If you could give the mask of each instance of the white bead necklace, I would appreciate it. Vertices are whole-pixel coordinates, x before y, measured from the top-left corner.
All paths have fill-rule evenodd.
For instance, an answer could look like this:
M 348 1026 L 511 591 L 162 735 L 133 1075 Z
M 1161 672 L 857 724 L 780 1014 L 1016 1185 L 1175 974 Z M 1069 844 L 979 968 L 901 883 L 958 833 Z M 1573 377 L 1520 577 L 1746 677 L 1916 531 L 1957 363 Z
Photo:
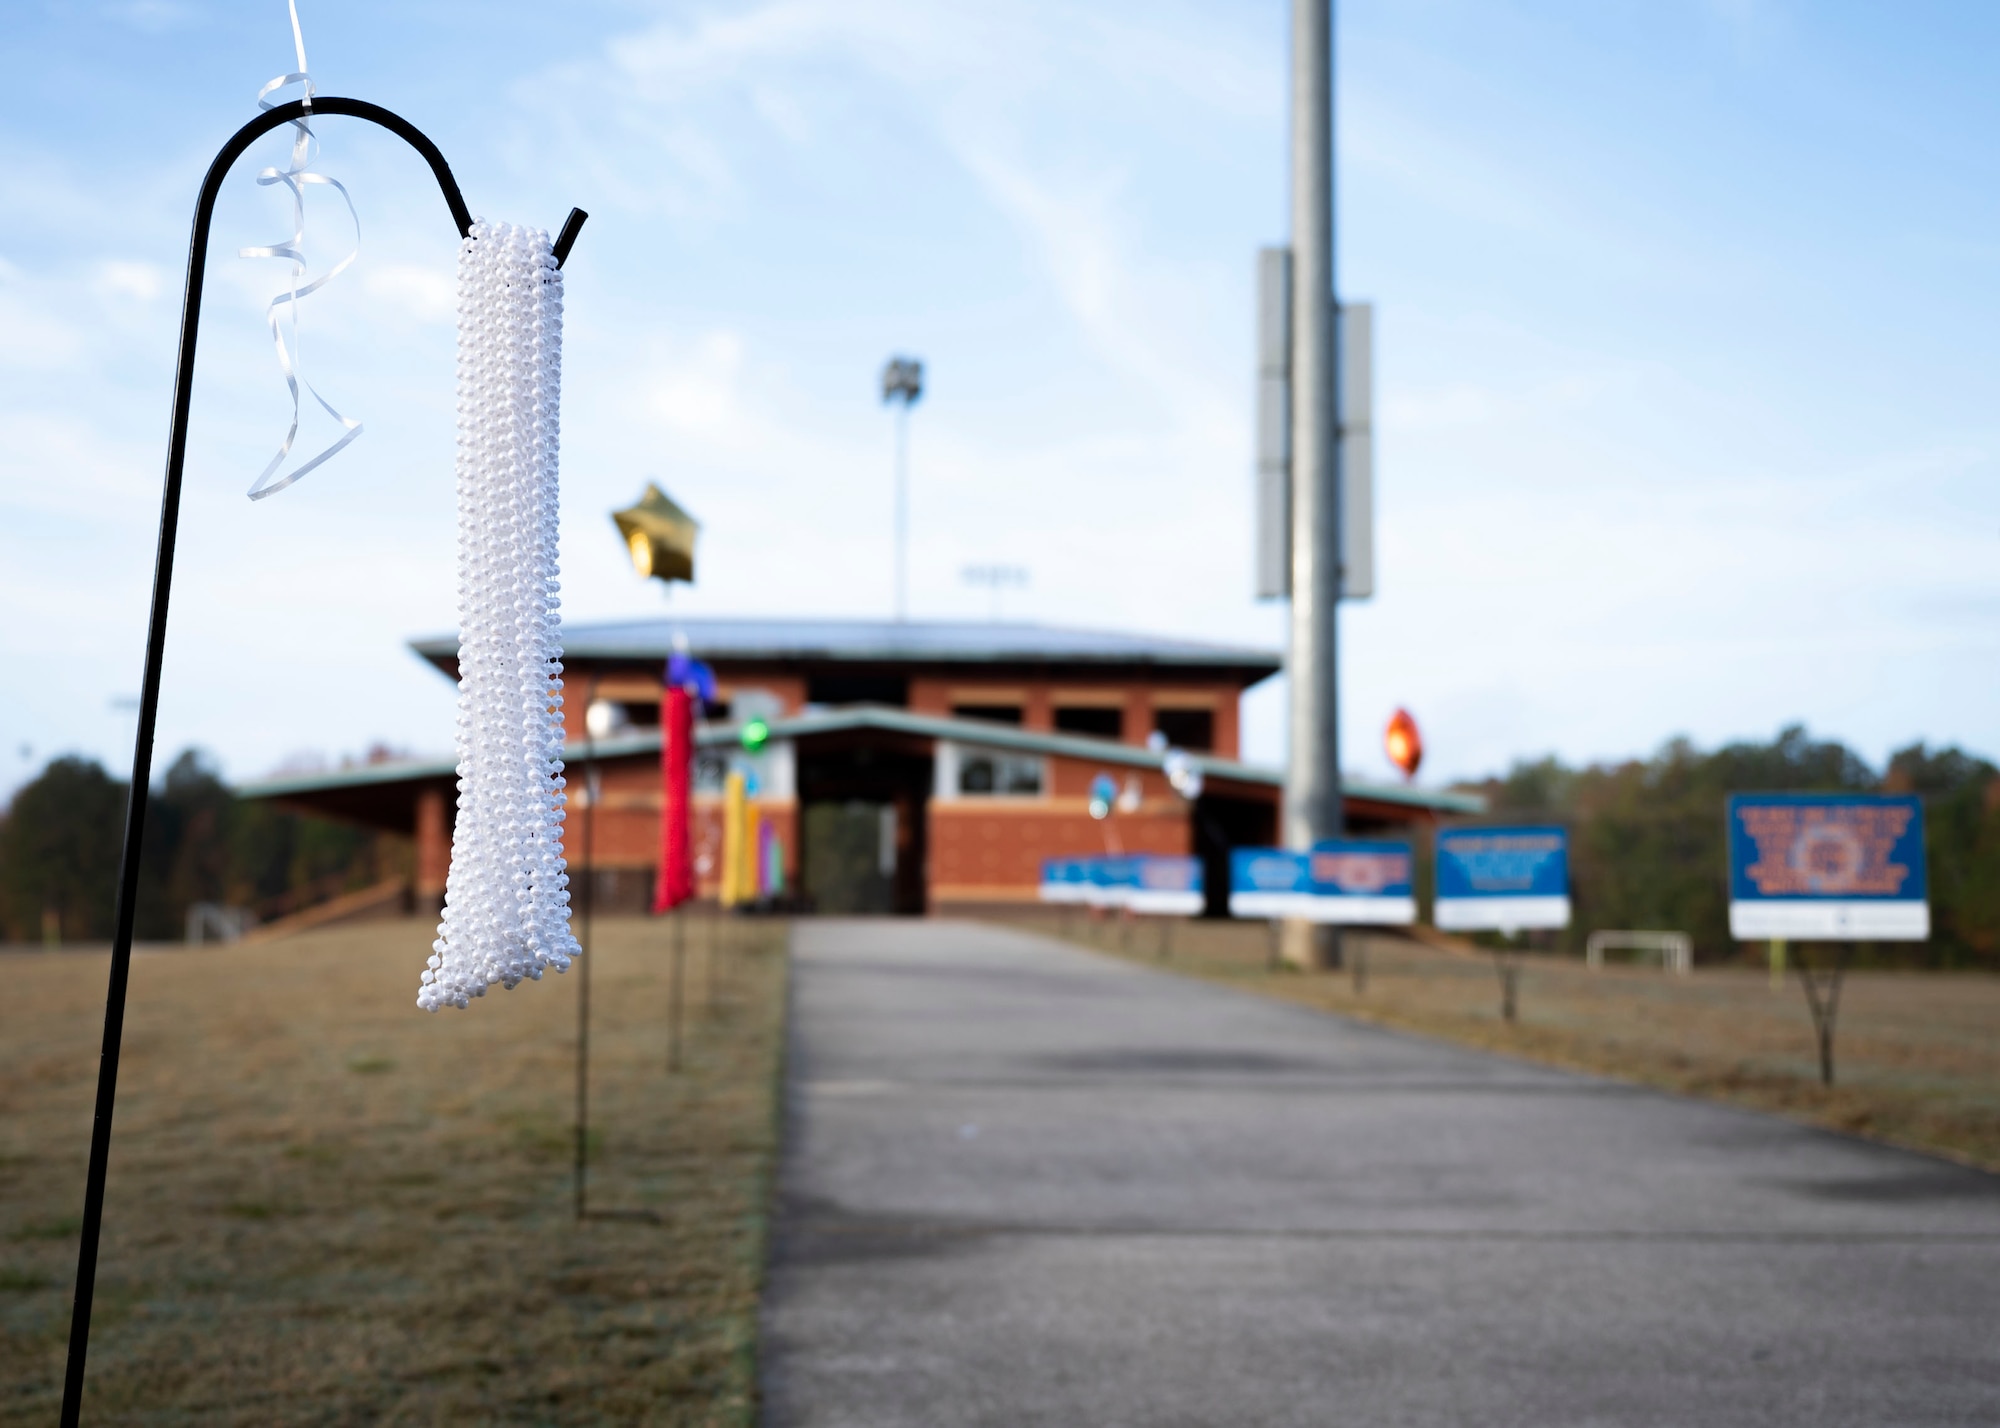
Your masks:
M 558 476 L 562 277 L 544 230 L 476 221 L 460 252 L 457 453 L 460 618 L 457 816 L 443 919 L 417 998 L 421 1008 L 465 1007 L 496 981 L 509 989 L 551 967 L 563 972 L 580 950 L 569 928 L 569 891 L 563 851 L 563 736 L 558 564 Z

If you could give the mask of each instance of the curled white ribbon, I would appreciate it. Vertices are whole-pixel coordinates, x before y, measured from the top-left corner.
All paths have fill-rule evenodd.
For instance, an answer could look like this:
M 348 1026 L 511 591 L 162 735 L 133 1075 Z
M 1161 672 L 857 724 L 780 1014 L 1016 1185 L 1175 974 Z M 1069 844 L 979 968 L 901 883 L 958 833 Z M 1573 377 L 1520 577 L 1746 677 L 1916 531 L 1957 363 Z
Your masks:
M 294 232 L 290 239 L 276 244 L 240 249 L 241 258 L 283 258 L 291 263 L 291 287 L 273 298 L 266 309 L 278 360 L 293 401 L 292 423 L 282 445 L 247 492 L 252 501 L 278 493 L 336 455 L 362 433 L 362 423 L 339 412 L 300 374 L 297 306 L 302 298 L 319 290 L 355 262 L 360 248 L 359 218 L 345 185 L 327 175 L 308 171 L 315 158 L 316 139 L 306 118 L 294 121 L 296 132 L 289 167 L 267 167 L 256 176 L 259 186 L 282 184 L 293 194 Z M 328 185 L 342 196 L 354 225 L 355 239 L 352 250 L 328 271 L 310 282 L 303 282 L 307 268 L 303 250 L 305 235 L 304 185 Z M 300 429 L 300 384 L 344 430 L 344 434 L 323 451 L 277 481 L 270 480 L 290 453 Z M 304 86 L 303 101 L 309 113 L 315 89 L 309 73 L 295 1 L 289 0 L 298 70 L 269 80 L 256 95 L 260 110 L 278 107 L 268 97 L 295 82 Z M 289 318 L 292 340 L 288 347 L 284 327 Z

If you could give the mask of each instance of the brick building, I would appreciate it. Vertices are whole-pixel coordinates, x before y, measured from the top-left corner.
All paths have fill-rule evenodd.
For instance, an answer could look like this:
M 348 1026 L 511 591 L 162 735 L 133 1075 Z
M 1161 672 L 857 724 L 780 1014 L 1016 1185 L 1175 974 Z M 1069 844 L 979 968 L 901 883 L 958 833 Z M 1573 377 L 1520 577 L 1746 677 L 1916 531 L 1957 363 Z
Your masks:
M 705 895 L 717 884 L 721 785 L 731 767 L 743 769 L 782 845 L 788 891 L 819 910 L 901 912 L 1033 899 L 1043 858 L 1119 851 L 1202 855 L 1212 912 L 1223 910 L 1228 848 L 1276 842 L 1283 772 L 1239 759 L 1239 696 L 1282 666 L 1275 652 L 1181 640 L 1014 623 L 683 618 L 566 626 L 565 678 L 569 813 L 567 844 L 573 875 L 591 866 L 599 905 L 638 909 L 649 901 L 660 841 L 659 675 L 677 640 L 715 670 L 720 708 L 697 732 L 696 817 L 697 876 Z M 374 765 L 254 783 L 241 794 L 412 836 L 419 905 L 441 901 L 448 867 L 455 773 L 451 759 Z M 1383 831 L 1477 809 L 1477 800 L 1407 786 L 1347 783 L 1348 821 L 1355 832 Z M 1154 734 L 1195 756 L 1205 787 L 1190 804 L 1165 779 Z M 1090 818 L 1088 788 L 1106 773 L 1123 794 L 1111 819 Z M 415 653 L 455 678 L 456 638 L 416 640 Z M 752 717 L 767 722 L 771 738 L 756 756 L 742 751 L 739 730 Z M 588 735 L 585 711 L 596 704 L 601 737 Z

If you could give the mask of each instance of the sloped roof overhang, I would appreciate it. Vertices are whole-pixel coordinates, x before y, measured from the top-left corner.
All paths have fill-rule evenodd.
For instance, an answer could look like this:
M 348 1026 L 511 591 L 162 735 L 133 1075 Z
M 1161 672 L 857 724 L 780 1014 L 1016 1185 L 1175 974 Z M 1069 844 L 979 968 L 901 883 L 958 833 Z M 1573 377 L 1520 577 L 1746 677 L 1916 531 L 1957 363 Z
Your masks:
M 853 732 L 880 732 L 1043 756 L 1056 756 L 1120 768 L 1160 770 L 1164 755 L 1147 747 L 1084 736 L 1028 730 L 992 722 L 916 714 L 882 706 L 860 705 L 767 721 L 771 739 L 800 741 Z M 275 777 L 237 786 L 240 798 L 279 799 L 377 785 L 456 778 L 455 759 L 402 761 Z M 1480 795 L 1343 778 L 1343 797 L 1438 816 L 1483 814 L 1487 805 Z M 567 763 L 659 755 L 659 731 L 639 730 L 601 739 L 569 741 L 564 756 Z M 1283 768 L 1190 753 L 1191 761 L 1208 780 L 1281 789 L 1284 781 Z M 741 739 L 739 723 L 708 723 L 696 728 L 697 748 L 735 747 Z

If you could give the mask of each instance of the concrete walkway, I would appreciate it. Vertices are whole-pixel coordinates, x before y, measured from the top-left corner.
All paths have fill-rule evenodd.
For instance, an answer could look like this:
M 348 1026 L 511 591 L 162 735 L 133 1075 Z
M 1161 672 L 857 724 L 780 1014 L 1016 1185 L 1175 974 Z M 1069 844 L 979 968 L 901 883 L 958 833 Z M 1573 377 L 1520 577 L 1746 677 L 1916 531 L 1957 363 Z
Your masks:
M 778 1425 L 1088 1425 L 1895 1425 L 2000 1423 L 2000 1179 L 1755 1115 L 1488 1057 L 1098 958 L 1054 943 L 972 924 L 820 921 L 798 924 L 786 1155 L 763 1351 L 768 1422 Z

